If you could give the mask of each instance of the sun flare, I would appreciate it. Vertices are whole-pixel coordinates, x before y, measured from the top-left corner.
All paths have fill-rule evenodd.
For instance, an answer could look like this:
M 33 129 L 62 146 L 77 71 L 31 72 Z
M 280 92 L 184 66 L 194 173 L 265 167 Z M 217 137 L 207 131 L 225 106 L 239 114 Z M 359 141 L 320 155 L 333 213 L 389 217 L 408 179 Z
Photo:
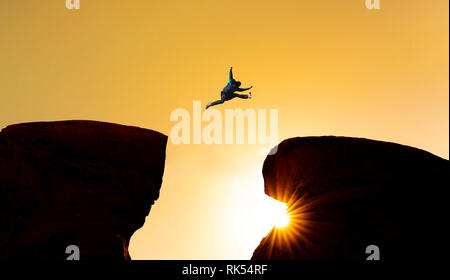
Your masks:
M 278 208 L 280 209 L 276 209 L 277 211 L 273 214 L 276 215 L 274 219 L 275 225 L 278 228 L 283 228 L 289 225 L 290 223 L 290 218 L 287 211 L 287 206 L 283 207 Z
M 272 227 L 276 226 L 275 227 L 279 229 L 287 227 L 290 223 L 290 216 L 288 212 L 288 206 L 284 203 L 269 197 L 267 197 L 264 202 L 264 218 L 266 221 L 266 223 Z

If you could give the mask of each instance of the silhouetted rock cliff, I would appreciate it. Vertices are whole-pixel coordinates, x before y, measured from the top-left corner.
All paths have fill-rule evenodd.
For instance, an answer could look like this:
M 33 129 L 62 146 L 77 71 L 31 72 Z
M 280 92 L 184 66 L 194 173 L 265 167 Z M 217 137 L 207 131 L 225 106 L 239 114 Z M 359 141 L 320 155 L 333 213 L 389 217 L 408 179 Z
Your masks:
M 68 257 L 65 251 L 68 245 L 78 245 L 81 260 L 98 259 L 110 259 L 125 260 L 130 258 L 128 252 L 128 243 L 132 234 L 143 225 L 152 205 L 159 196 L 165 161 L 166 136 L 158 132 L 134 127 L 91 121 L 63 121 L 55 122 L 29 123 L 9 126 L 0 132 L 0 259 L 64 259 Z
M 334 137 L 309 137 L 284 140 L 279 146 L 277 153 L 266 158 L 263 169 L 266 195 L 287 203 L 292 216 L 291 225 L 284 229 L 273 229 L 254 251 L 252 259 L 288 259 L 311 260 L 344 259 L 365 260 L 368 256 L 365 249 L 370 245 L 378 246 L 381 260 L 401 260 L 434 259 L 443 250 L 446 219 L 442 219 L 444 212 L 444 194 L 449 185 L 448 168 L 448 161 L 418 149 L 391 143 L 356 138 Z

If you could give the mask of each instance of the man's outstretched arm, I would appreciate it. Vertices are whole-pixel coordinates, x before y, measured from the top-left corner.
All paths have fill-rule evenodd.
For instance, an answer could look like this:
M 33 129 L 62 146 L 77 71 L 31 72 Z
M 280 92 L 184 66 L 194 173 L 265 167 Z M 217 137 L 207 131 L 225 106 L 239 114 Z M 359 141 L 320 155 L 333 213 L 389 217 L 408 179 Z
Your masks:
M 233 80 L 232 67 L 230 67 L 229 76 L 229 81 L 231 82 Z
M 248 87 L 250 88 L 239 88 L 235 90 L 238 91 L 240 92 L 248 90 L 252 88 L 252 86 Z

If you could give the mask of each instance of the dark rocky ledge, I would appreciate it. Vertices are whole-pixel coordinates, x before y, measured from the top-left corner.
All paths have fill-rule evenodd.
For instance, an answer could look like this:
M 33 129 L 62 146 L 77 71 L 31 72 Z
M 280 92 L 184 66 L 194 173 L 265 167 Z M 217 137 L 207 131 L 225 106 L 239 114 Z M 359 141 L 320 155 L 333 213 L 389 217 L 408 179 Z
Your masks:
M 274 259 L 327 260 L 334 259 L 363 260 L 367 259 L 366 248 L 370 245 L 378 245 L 381 260 L 432 260 L 447 251 L 443 248 L 447 239 L 444 233 L 447 208 L 446 195 L 449 184 L 449 162 L 422 150 L 397 144 L 356 138 L 336 137 L 307 137 L 284 140 L 279 146 L 277 153 L 266 158 L 263 169 L 266 195 L 287 203 L 292 216 L 291 225 L 285 229 L 273 229 L 254 251 L 252 259 Z
M 154 202 L 159 196 L 164 168 L 167 137 L 161 133 L 141 128 L 91 121 L 62 121 L 56 122 L 28 123 L 9 126 L 0 132 L 0 259 L 43 259 L 64 260 L 68 256 L 65 251 L 67 245 L 76 245 L 80 248 L 80 260 L 105 259 L 129 260 L 128 243 L 132 234 L 142 226 Z

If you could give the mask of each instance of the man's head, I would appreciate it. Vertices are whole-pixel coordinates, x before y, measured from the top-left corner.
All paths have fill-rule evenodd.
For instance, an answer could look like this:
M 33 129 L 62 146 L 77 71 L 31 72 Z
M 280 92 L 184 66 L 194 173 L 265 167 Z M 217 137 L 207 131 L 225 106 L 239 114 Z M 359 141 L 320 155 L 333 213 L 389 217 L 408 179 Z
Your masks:
M 239 81 L 235 81 L 235 83 L 239 88 L 241 86 L 241 82 Z

